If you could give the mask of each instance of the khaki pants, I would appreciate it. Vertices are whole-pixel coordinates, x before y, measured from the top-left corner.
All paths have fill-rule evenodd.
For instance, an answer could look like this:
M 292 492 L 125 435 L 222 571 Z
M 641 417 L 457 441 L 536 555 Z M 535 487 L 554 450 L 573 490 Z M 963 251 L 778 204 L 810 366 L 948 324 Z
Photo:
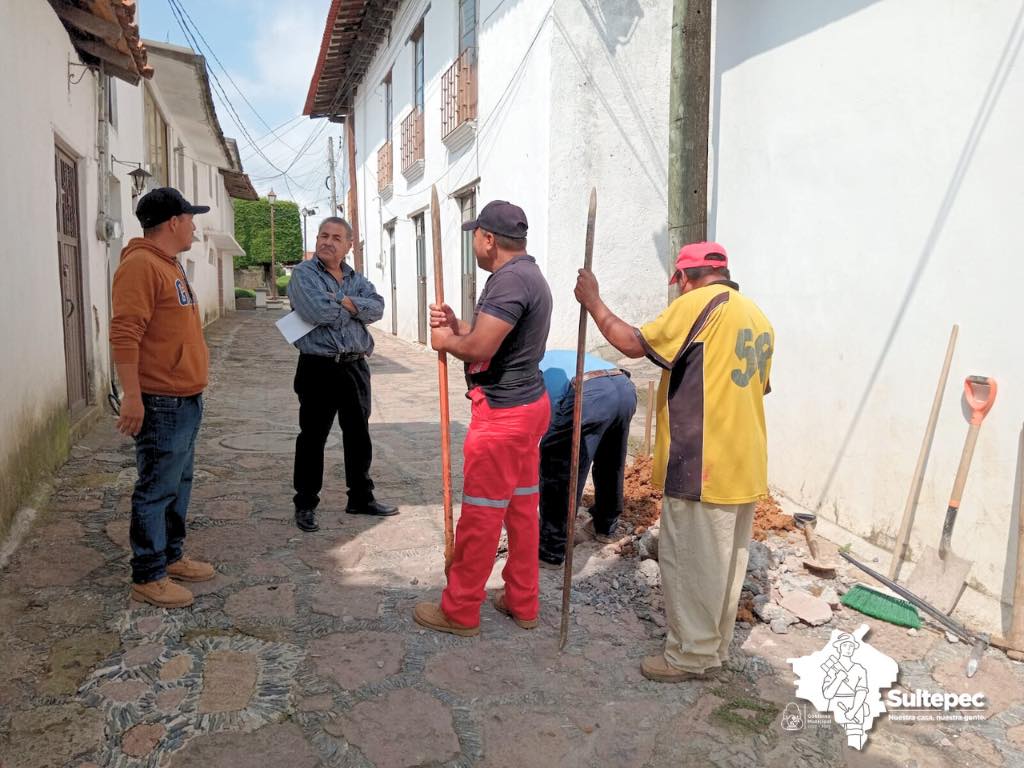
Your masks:
M 664 658 L 673 666 L 696 674 L 720 666 L 727 660 L 748 559 L 748 545 L 751 538 L 755 504 L 715 505 L 667 497 L 663 499 L 659 543 L 659 557 L 668 627 Z

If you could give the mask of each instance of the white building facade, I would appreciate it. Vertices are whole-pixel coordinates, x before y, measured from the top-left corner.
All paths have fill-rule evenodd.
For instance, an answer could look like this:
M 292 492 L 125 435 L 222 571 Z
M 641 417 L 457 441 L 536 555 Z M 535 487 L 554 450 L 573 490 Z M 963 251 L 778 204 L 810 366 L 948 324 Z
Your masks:
M 165 100 L 153 81 L 153 58 L 147 59 L 131 14 L 115 14 L 114 9 L 135 10 L 118 2 L 96 3 L 88 13 L 72 3 L 0 0 L 0 98 L 5 105 L 5 120 L 0 121 L 0 155 L 9 183 L 0 188 L 0 218 L 6 235 L 1 257 L 7 284 L 3 328 L 0 340 L 5 395 L 0 405 L 0 537 L 6 532 L 15 512 L 40 478 L 63 462 L 73 441 L 104 413 L 113 375 L 109 352 L 110 286 L 124 242 L 142 233 L 133 213 L 136 197 L 130 172 L 141 167 L 158 178 L 152 163 L 154 135 L 145 128 L 145 104 L 151 94 L 159 105 Z M 217 171 L 211 180 L 199 173 L 201 202 L 220 199 L 196 246 L 186 257 L 208 322 L 233 305 L 233 220 L 227 185 L 237 189 L 244 176 L 236 156 L 211 160 Z M 186 163 L 185 175 L 172 175 L 168 180 L 191 196 L 193 164 Z M 165 139 L 183 136 L 169 121 Z
M 479 270 L 459 226 L 491 199 L 506 199 L 523 206 L 530 223 L 529 249 L 551 282 L 555 304 L 550 344 L 575 347 L 578 307 L 572 295 L 576 270 L 582 266 L 586 213 L 591 186 L 598 188 L 596 264 L 604 265 L 610 302 L 626 308 L 627 317 L 639 322 L 646 308 L 664 302 L 669 40 L 672 4 L 668 1 L 585 4 L 560 0 L 407 0 L 391 15 L 359 0 L 335 4 L 339 12 L 364 3 L 375 24 L 391 19 L 362 74 L 342 61 L 335 71 L 343 84 L 356 83 L 350 104 L 330 104 L 340 92 L 330 66 L 340 54 L 330 52 L 334 40 L 345 39 L 337 19 L 329 18 L 306 113 L 350 120 L 354 129 L 359 237 L 364 241 L 364 270 L 388 303 L 380 327 L 411 341 L 427 344 L 426 307 L 435 300 L 430 187 L 436 184 L 440 200 L 445 298 L 464 317 L 469 317 L 488 274 Z

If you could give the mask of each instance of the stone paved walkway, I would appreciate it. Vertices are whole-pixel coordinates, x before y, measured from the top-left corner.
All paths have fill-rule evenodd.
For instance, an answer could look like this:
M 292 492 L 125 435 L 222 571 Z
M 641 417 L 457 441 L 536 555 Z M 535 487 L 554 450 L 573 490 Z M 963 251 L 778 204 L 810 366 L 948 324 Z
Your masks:
M 419 600 L 436 598 L 443 583 L 435 356 L 381 333 L 373 360 L 375 475 L 380 497 L 402 505 L 400 517 L 371 520 L 342 515 L 344 485 L 340 448 L 332 437 L 320 533 L 302 535 L 292 524 L 290 476 L 298 407 L 290 387 L 296 353 L 278 338 L 270 312 L 241 312 L 208 328 L 214 368 L 200 441 L 188 544 L 191 553 L 214 560 L 220 573 L 214 581 L 196 586 L 197 600 L 191 609 L 167 612 L 129 601 L 127 536 L 130 492 L 135 475 L 131 447 L 115 433 L 110 417 L 91 432 L 59 473 L 34 526 L 0 578 L 0 764 L 5 768 L 56 766 L 502 766 L 889 766 L 1024 765 L 1024 712 L 1021 667 L 990 651 L 977 678 L 992 698 L 988 721 L 965 726 L 877 724 L 864 754 L 847 748 L 839 730 L 784 732 L 778 715 L 793 698 L 793 677 L 785 660 L 823 647 L 830 626 L 775 635 L 764 625 L 738 630 L 731 668 L 716 682 L 670 686 L 644 681 L 637 668 L 641 657 L 660 648 L 664 632 L 661 614 L 621 601 L 580 599 L 574 608 L 569 648 L 556 651 L 561 573 L 542 571 L 542 625 L 527 633 L 485 604 L 480 638 L 460 639 L 424 631 L 411 621 L 411 607 Z M 904 679 L 929 688 L 961 685 L 964 649 L 929 631 L 915 637 L 878 623 L 870 641 L 903 661 Z M 589 542 L 577 548 L 577 580 L 583 596 L 594 584 L 615 586 L 636 580 L 638 563 Z M 469 411 L 457 369 L 451 379 L 454 445 L 460 447 Z M 863 620 L 847 611 L 835 621 L 853 628 Z M 456 455 L 456 489 L 462 487 Z

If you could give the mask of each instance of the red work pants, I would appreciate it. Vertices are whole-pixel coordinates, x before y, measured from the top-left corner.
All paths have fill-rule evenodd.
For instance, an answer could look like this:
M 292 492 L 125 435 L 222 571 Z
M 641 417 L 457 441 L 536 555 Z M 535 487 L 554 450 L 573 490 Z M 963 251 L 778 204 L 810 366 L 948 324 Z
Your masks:
M 464 446 L 464 485 L 461 512 L 456 531 L 455 548 L 447 586 L 442 595 L 441 609 L 449 619 L 464 626 L 478 626 L 480 606 L 486 597 L 485 585 L 493 567 L 503 522 L 508 534 L 508 559 L 502 574 L 505 585 L 505 602 L 512 614 L 520 619 L 534 620 L 539 612 L 538 558 L 539 528 L 538 506 L 539 442 L 550 422 L 550 407 L 547 395 L 530 404 L 505 408 L 491 408 L 481 389 L 477 387 L 470 391 L 472 418 Z

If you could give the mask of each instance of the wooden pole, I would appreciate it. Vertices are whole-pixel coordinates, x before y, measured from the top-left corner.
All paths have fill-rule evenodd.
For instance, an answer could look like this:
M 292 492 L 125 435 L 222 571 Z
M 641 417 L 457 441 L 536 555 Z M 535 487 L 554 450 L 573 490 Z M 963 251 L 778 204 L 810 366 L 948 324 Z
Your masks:
M 934 435 L 944 392 L 958 335 L 958 325 L 954 324 L 951 331 L 944 361 L 940 374 L 924 436 L 902 517 L 901 523 L 888 572 L 888 578 L 895 580 L 903 559 L 923 481 L 923 477 Z
M 585 307 L 581 306 L 578 332 L 573 419 L 569 483 L 569 491 L 566 533 L 566 548 L 565 552 L 559 645 L 559 650 L 564 649 L 567 641 L 570 595 L 571 591 L 575 522 L 577 505 L 579 474 L 579 461 L 584 380 L 584 362 L 588 313 Z M 584 269 L 591 269 L 594 242 L 596 211 L 596 189 L 592 188 L 590 196 L 585 244 Z
M 671 275 L 677 253 L 683 244 L 705 240 L 707 236 L 708 144 L 710 96 L 711 0 L 674 0 L 671 39 L 668 192 L 668 220 L 669 252 L 666 256 L 666 274 Z M 667 297 L 669 303 L 678 295 L 675 286 L 669 286 Z
M 450 415 L 449 410 L 447 354 L 443 352 L 438 352 L 438 375 L 440 410 L 444 529 L 444 559 L 446 577 L 450 569 L 454 550 L 453 505 L 452 499 Z M 433 248 L 435 292 L 435 305 L 444 305 L 443 265 L 440 211 L 436 186 L 432 184 L 431 197 L 431 213 Z
M 345 118 L 349 179 L 348 220 L 352 228 L 353 240 L 353 266 L 356 272 L 363 273 L 364 269 L 362 244 L 360 236 L 358 208 L 358 197 L 356 163 L 356 153 L 354 123 L 354 105 Z
M 654 412 L 655 386 L 653 381 L 649 381 L 648 385 L 644 443 L 644 456 L 651 456 L 652 425 Z

